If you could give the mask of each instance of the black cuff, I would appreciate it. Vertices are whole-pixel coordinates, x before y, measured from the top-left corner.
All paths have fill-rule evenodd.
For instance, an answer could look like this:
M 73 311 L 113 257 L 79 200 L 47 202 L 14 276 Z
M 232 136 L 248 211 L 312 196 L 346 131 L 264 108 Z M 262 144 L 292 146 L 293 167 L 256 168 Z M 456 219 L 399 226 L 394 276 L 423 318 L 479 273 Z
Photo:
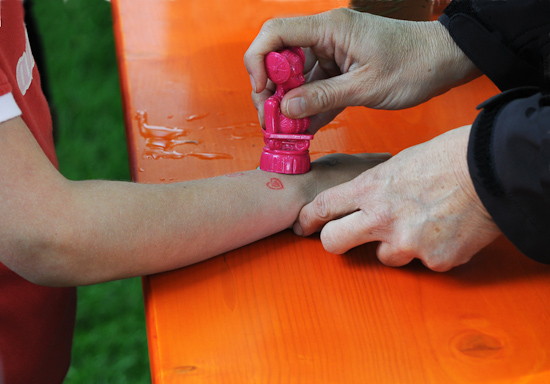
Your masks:
M 523 86 L 538 86 L 543 82 L 540 69 L 531 65 L 519 57 L 502 42 L 498 34 L 490 31 L 474 16 L 466 13 L 457 13 L 455 14 L 444 14 L 438 19 L 447 29 L 451 37 L 468 58 L 476 65 L 478 69 L 491 79 L 496 86 L 502 91 Z
M 542 93 L 537 88 L 530 87 L 516 89 L 505 92 L 479 105 L 483 109 L 472 126 L 468 150 L 468 166 L 477 194 L 499 228 L 525 255 L 544 263 L 550 263 L 550 106 L 544 104 Z

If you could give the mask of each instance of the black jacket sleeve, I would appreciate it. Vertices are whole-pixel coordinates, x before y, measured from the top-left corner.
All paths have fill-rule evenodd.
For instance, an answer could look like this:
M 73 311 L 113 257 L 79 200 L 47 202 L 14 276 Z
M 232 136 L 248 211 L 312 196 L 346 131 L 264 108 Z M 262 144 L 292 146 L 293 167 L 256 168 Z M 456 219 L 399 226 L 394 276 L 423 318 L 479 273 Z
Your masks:
M 454 41 L 482 72 L 490 78 L 502 91 L 513 88 L 527 85 L 540 86 L 544 81 L 544 61 L 550 54 L 550 1 L 546 0 L 453 0 L 439 20 L 448 30 Z
M 439 20 L 448 30 L 452 38 L 470 59 L 504 92 L 480 105 L 483 109 L 472 126 L 467 156 L 469 169 L 478 196 L 501 230 L 524 254 L 541 262 L 550 263 L 550 0 L 453 0 Z
M 539 92 L 537 88 L 517 88 L 498 95 L 482 104 L 483 109 L 473 125 L 469 141 L 468 156 L 468 167 L 478 196 L 501 230 L 524 254 L 541 262 L 550 263 L 550 98 Z

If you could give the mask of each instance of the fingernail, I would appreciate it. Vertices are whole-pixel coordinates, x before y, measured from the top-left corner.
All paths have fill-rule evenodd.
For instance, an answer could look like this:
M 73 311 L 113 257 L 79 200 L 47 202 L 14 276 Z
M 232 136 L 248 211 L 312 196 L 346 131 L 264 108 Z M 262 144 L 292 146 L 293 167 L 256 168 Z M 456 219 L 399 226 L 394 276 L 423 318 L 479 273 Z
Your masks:
M 290 99 L 287 103 L 287 112 L 290 118 L 291 117 L 300 117 L 304 114 L 305 110 L 305 101 L 303 97 L 295 97 L 297 98 Z
M 301 226 L 300 226 L 298 222 L 295 222 L 293 226 L 293 231 L 296 235 L 301 236 L 303 236 L 303 230 Z
M 253 91 L 256 92 L 256 85 L 254 77 L 251 75 L 249 75 L 250 80 Z

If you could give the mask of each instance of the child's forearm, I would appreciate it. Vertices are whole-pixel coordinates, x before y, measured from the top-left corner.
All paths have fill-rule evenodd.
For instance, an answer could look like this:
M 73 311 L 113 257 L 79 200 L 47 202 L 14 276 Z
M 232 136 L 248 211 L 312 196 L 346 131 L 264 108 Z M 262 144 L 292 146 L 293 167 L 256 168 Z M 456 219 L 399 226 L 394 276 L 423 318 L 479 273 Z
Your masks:
M 149 185 L 100 181 L 72 182 L 69 189 L 71 205 L 68 209 L 67 217 L 59 221 L 58 226 L 64 227 L 67 238 L 51 250 L 51 254 L 42 256 L 45 264 L 61 265 L 60 274 L 76 279 L 65 284 L 82 284 L 165 271 L 191 264 L 244 245 L 289 227 L 293 222 L 302 206 L 313 198 L 313 191 L 308 191 L 307 178 L 270 174 L 255 170 L 215 178 L 168 185 Z M 62 262 L 55 262 L 60 257 Z
M 319 191 L 348 180 L 381 161 L 384 157 L 364 158 L 342 155 L 329 157 L 313 165 L 312 172 L 302 175 L 279 175 L 256 170 L 206 179 L 168 185 L 151 185 L 109 181 L 67 181 L 51 165 L 20 118 L 0 125 L 0 134 L 6 144 L 4 151 L 0 152 L 0 247 L 0 261 L 29 280 L 43 285 L 79 285 L 160 272 L 188 265 L 246 244 L 289 227 L 296 218 L 301 207 L 312 199 Z
M 62 177 L 45 156 L 21 119 L 17 118 L 0 125 L 0 134 L 6 146 L 0 155 L 0 261 L 24 277 L 39 284 L 56 285 L 78 285 L 158 272 L 184 266 L 240 246 L 290 226 L 302 205 L 313 198 L 313 189 L 308 187 L 311 176 L 297 177 L 270 174 L 255 170 L 215 178 L 168 185 L 150 185 L 108 181 L 69 181 Z

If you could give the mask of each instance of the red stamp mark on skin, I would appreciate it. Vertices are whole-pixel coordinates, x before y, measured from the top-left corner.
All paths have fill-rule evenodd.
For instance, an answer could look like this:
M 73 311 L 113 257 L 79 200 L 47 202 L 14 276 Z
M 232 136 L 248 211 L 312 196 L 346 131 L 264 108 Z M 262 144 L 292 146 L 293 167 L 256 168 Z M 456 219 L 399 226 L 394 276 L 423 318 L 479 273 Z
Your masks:
M 245 173 L 243 172 L 237 172 L 233 173 L 227 174 L 224 176 L 231 177 L 237 177 L 245 175 Z
M 266 184 L 267 187 L 273 190 L 279 190 L 284 189 L 284 186 L 281 180 L 277 178 L 271 178 L 269 182 L 267 183 Z

